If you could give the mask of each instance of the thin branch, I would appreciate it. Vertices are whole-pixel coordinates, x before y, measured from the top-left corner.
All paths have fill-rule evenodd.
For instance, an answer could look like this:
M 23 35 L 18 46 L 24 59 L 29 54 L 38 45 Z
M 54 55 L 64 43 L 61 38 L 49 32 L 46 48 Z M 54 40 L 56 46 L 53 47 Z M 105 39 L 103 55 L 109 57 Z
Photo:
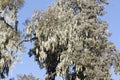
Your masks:
M 23 40 L 16 46 L 17 50 L 16 53 L 18 50 L 19 45 L 20 45 L 25 42 L 33 41 L 39 39 L 36 37 L 34 37 L 30 39 Z
M 30 39 L 22 40 L 18 45 L 18 46 L 24 42 L 26 42 L 33 41 L 39 39 L 36 37 L 34 37 Z
M 5 17 L 0 16 L 0 20 L 4 21 L 5 24 L 11 28 L 14 29 L 10 24 L 8 24 L 4 18 Z

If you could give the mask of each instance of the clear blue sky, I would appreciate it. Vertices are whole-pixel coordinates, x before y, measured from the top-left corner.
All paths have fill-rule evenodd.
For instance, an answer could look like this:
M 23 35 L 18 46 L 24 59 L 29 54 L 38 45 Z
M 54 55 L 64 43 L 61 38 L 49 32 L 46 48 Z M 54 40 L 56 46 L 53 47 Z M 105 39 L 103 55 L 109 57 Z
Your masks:
M 120 35 L 119 37 L 120 31 L 120 26 L 119 28 L 120 22 L 120 0 L 109 0 L 110 4 L 109 5 L 105 7 L 107 12 L 108 12 L 104 17 L 103 19 L 108 21 L 109 25 L 109 31 L 112 32 L 112 36 L 108 39 L 113 42 L 114 42 L 114 44 L 118 47 L 116 48 L 120 49 Z M 10 77 L 15 77 L 17 73 L 18 74 L 27 74 L 32 73 L 37 77 L 39 77 L 43 79 L 44 80 L 45 74 L 45 70 L 40 70 L 38 65 L 36 65 L 38 64 L 34 62 L 34 58 L 33 57 L 31 58 L 28 57 L 27 53 L 23 54 L 21 54 L 22 58 L 23 58 L 23 62 L 22 64 L 20 63 L 16 64 L 13 69 L 12 72 L 12 74 L 10 74 Z M 31 0 L 26 0 L 26 2 L 23 8 L 19 11 L 19 15 L 18 20 L 19 18 L 19 29 L 25 27 L 22 24 L 24 21 L 25 20 L 29 18 L 30 18 L 33 13 L 35 9 L 45 9 L 43 10 L 47 9 L 48 6 L 52 4 L 55 0 L 33 0 L 35 1 Z M 120 78 L 120 76 L 117 76 L 113 74 L 112 77 L 115 80 L 119 80 Z M 26 43 L 26 45 L 31 46 L 31 45 Z M 111 71 L 113 72 L 113 68 Z

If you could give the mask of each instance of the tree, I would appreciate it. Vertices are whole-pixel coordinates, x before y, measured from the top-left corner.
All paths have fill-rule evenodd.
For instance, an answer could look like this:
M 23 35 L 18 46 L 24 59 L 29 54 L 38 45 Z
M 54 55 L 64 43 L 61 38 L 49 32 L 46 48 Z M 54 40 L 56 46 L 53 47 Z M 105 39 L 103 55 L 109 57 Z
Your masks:
M 35 78 L 32 74 L 27 74 L 29 75 L 17 75 L 17 80 L 41 80 L 39 78 Z
M 50 6 L 46 11 L 42 11 L 36 10 L 32 17 L 32 18 L 27 24 L 26 32 L 28 40 L 33 40 L 34 42 L 34 46 L 31 50 L 30 48 L 29 56 L 34 55 L 35 59 L 38 63 L 41 69 L 42 68 L 46 68 L 46 80 L 55 80 L 55 76 L 59 75 L 63 77 L 63 79 L 68 80 L 110 80 L 110 74 L 109 70 L 111 66 L 114 66 L 115 70 L 116 73 L 120 71 L 120 66 L 119 62 L 120 58 L 119 57 L 119 53 L 113 43 L 108 40 L 109 35 L 110 37 L 110 32 L 107 31 L 108 27 L 108 26 L 107 22 L 100 19 L 100 16 L 103 16 L 105 13 L 104 8 L 104 4 L 108 4 L 107 0 L 57 0 L 54 6 Z
M 5 80 L 6 80 L 6 76 L 11 68 L 13 64 L 17 59 L 17 54 L 19 50 L 23 50 L 23 48 L 22 43 L 28 41 L 33 41 L 34 42 L 34 46 L 29 51 L 29 56 L 30 56 L 34 55 L 35 59 L 38 63 L 41 69 L 46 67 L 46 76 L 45 80 L 55 80 L 56 75 L 57 76 L 61 76 L 64 80 L 110 80 L 110 74 L 109 70 L 111 66 L 114 66 L 115 70 L 116 73 L 120 71 L 120 62 L 119 64 L 120 59 L 120 55 L 113 43 L 108 40 L 109 35 L 110 37 L 110 32 L 107 31 L 108 27 L 108 26 L 107 22 L 100 19 L 100 17 L 104 15 L 105 13 L 104 8 L 104 4 L 108 4 L 107 0 L 56 0 L 56 1 L 55 5 L 51 6 L 45 11 L 36 10 L 32 17 L 32 19 L 26 21 L 26 36 L 25 38 L 22 42 L 20 32 L 17 28 L 18 26 L 17 16 L 18 10 L 19 9 L 23 6 L 24 2 L 24 0 L 0 0 L 0 79 Z M 17 80 L 36 80 L 36 78 L 32 75 L 19 75 Z
M 8 77 L 8 73 L 12 66 L 15 61 L 17 60 L 16 51 L 21 49 L 22 48 L 21 46 L 17 46 L 20 41 L 20 36 L 19 31 L 17 31 L 18 22 L 17 19 L 18 8 L 19 8 L 23 5 L 24 1 L 25 0 L 0 0 L 0 79 L 4 79 L 6 76 L 7 75 Z

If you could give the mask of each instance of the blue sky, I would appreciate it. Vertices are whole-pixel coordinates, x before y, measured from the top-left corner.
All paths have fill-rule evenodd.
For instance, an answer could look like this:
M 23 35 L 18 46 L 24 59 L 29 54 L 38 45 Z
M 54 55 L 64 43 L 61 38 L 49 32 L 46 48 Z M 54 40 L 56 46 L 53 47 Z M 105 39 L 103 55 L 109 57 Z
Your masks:
M 110 4 L 109 5 L 105 7 L 107 12 L 109 12 L 102 18 L 107 21 L 108 21 L 109 25 L 109 31 L 112 32 L 112 36 L 108 39 L 113 42 L 114 42 L 114 43 L 119 50 L 120 48 L 120 38 L 119 33 L 120 35 L 120 29 L 119 24 L 120 26 L 119 22 L 120 24 L 120 0 L 109 0 Z M 28 57 L 27 52 L 23 54 L 21 54 L 21 55 L 23 59 L 23 63 L 19 63 L 14 66 L 10 75 L 10 77 L 15 77 L 17 73 L 18 74 L 26 74 L 33 73 L 36 77 L 40 77 L 44 80 L 45 74 L 45 70 L 40 70 L 38 65 L 36 65 L 38 64 L 34 62 L 34 58 L 33 57 L 31 58 Z M 43 9 L 43 10 L 47 9 L 48 6 L 52 4 L 55 0 L 33 0 L 35 1 L 31 0 L 26 0 L 26 2 L 24 6 L 19 12 L 18 21 L 19 19 L 19 29 L 24 27 L 23 23 L 25 20 L 30 18 L 33 13 L 35 9 Z M 120 76 L 112 75 L 112 78 L 115 80 L 119 80 Z M 27 43 L 26 44 L 28 47 L 29 45 L 29 49 L 31 45 Z M 113 68 L 112 71 L 113 73 Z
M 107 12 L 108 13 L 104 16 L 104 20 L 108 21 L 109 25 L 108 27 L 110 32 L 112 32 L 112 36 L 109 38 L 113 43 L 114 41 L 114 43 L 119 50 L 120 48 L 120 34 L 119 36 L 120 32 L 120 4 L 119 6 L 120 0 L 109 0 L 110 4 L 109 5 L 105 7 Z

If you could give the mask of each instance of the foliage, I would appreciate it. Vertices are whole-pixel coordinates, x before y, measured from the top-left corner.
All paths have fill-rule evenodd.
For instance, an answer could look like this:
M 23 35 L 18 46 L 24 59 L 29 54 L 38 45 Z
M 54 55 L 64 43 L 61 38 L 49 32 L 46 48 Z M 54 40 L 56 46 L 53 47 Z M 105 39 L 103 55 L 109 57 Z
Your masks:
M 27 24 L 26 32 L 27 34 L 28 40 L 33 40 L 34 42 L 34 46 L 31 50 L 30 48 L 29 56 L 34 55 L 35 59 L 38 63 L 41 69 L 42 68 L 46 68 L 47 72 L 46 73 L 46 80 L 54 80 L 56 75 L 62 76 L 64 80 L 110 80 L 110 74 L 109 70 L 111 66 L 114 66 L 116 72 L 120 71 L 120 66 L 119 62 L 120 58 L 118 57 L 119 53 L 116 49 L 113 43 L 108 40 L 108 36 L 109 38 L 110 34 L 108 31 L 108 25 L 106 21 L 102 21 L 99 16 L 103 16 L 105 13 L 103 4 L 108 4 L 107 0 L 57 0 L 55 4 L 47 9 L 46 11 L 42 11 L 36 10 L 31 19 Z
M 0 79 L 6 80 L 6 78 L 5 78 L 13 64 L 17 59 L 17 55 L 16 54 L 18 50 L 22 50 L 23 45 L 22 47 L 21 43 L 25 41 L 31 41 L 35 42 L 33 47 L 29 52 L 29 56 L 30 56 L 34 55 L 35 59 L 38 63 L 41 69 L 46 67 L 46 80 L 55 80 L 56 75 L 57 76 L 61 76 L 63 79 L 68 80 L 110 80 L 111 75 L 109 71 L 110 67 L 114 65 L 115 71 L 116 73 L 120 71 L 120 62 L 119 64 L 120 59 L 120 55 L 113 43 L 108 40 L 109 35 L 110 37 L 110 32 L 108 32 L 108 26 L 107 22 L 100 19 L 100 17 L 104 15 L 105 13 L 104 8 L 104 4 L 108 4 L 108 0 L 56 0 L 56 3 L 52 6 L 51 6 L 45 11 L 36 10 L 31 19 L 27 21 L 26 22 L 27 27 L 26 28 L 26 36 L 25 40 L 21 41 L 21 38 L 19 30 L 17 30 L 18 23 L 17 18 L 18 9 L 22 7 L 24 3 L 24 0 L 0 0 Z M 40 80 L 35 78 L 32 74 L 28 75 L 18 75 L 18 80 Z
M 3 78 L 7 77 L 4 75 L 6 74 L 7 76 L 10 69 L 11 69 L 12 65 L 17 59 L 15 52 L 16 54 L 16 50 L 20 50 L 22 48 L 19 46 L 17 46 L 20 41 L 20 35 L 18 30 L 17 32 L 17 25 L 18 23 L 17 18 L 17 14 L 18 8 L 19 8 L 23 5 L 23 1 L 25 0 L 0 0 L 0 79 Z
M 29 75 L 19 75 L 17 76 L 17 80 L 40 80 L 42 79 L 36 78 L 31 74 L 27 74 Z

